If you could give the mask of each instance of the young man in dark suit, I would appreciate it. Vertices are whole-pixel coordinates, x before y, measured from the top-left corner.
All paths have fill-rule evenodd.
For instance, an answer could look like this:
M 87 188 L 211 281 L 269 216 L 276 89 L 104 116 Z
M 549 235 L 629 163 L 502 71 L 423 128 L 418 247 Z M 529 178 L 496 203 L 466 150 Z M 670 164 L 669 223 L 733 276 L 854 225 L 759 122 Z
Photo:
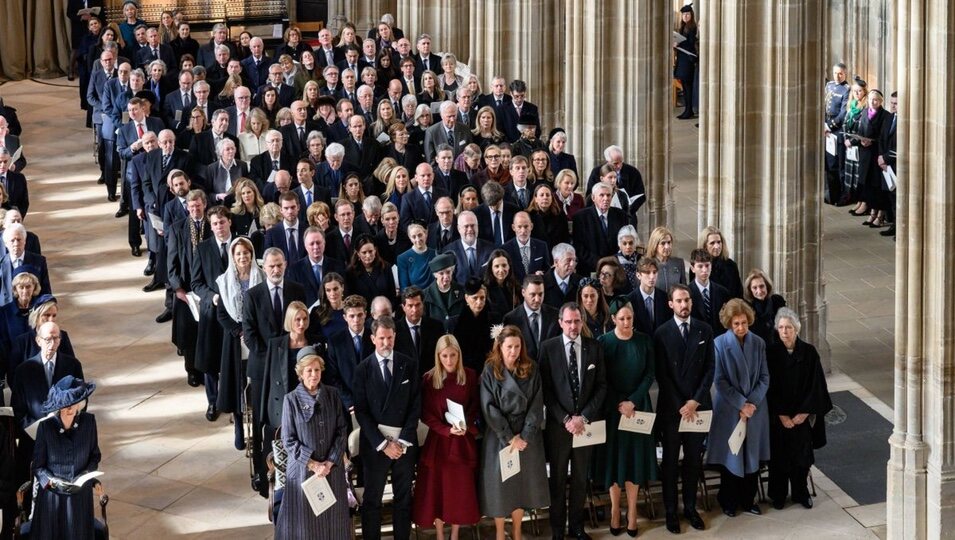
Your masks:
M 285 254 L 287 260 L 292 264 L 305 256 L 304 237 L 305 224 L 299 220 L 299 203 L 297 195 L 291 192 L 286 192 L 279 196 L 279 202 L 283 219 L 281 223 L 275 225 L 266 232 L 264 244 L 264 248 L 277 247 Z
M 635 320 L 634 325 L 635 329 L 651 337 L 660 326 L 672 317 L 672 311 L 669 307 L 666 293 L 656 287 L 658 272 L 658 265 L 654 259 L 647 257 L 643 257 L 638 260 L 636 270 L 640 286 L 629 295 L 629 300 L 633 307 Z
M 361 361 L 374 352 L 374 344 L 371 339 L 371 333 L 365 324 L 366 316 L 366 300 L 358 295 L 350 295 L 343 300 L 343 311 L 347 328 L 329 336 L 325 380 L 330 385 L 338 389 L 346 411 L 355 411 L 355 393 L 354 389 L 356 381 L 354 374 Z
M 535 274 L 524 277 L 521 290 L 523 302 L 505 316 L 503 321 L 504 325 L 514 325 L 520 329 L 527 347 L 528 356 L 534 360 L 538 359 L 541 342 L 556 336 L 560 333 L 557 310 L 543 303 L 544 293 L 544 286 L 543 279 Z
M 688 288 L 681 284 L 672 285 L 669 295 L 669 304 L 674 316 L 662 324 L 654 334 L 655 370 L 659 388 L 656 429 L 662 442 L 663 454 L 661 465 L 666 526 L 671 533 L 680 533 L 680 527 L 677 512 L 677 489 L 678 471 L 682 462 L 682 475 L 684 516 L 692 527 L 698 530 L 704 529 L 704 524 L 696 509 L 696 497 L 706 433 L 679 432 L 680 420 L 693 421 L 699 412 L 712 410 L 710 391 L 713 382 L 715 361 L 712 330 L 709 325 L 691 315 L 693 302 Z M 681 445 L 684 456 L 680 460 Z
M 404 316 L 396 320 L 396 333 L 395 350 L 415 360 L 418 365 L 419 377 L 434 367 L 435 351 L 437 340 L 445 333 L 444 326 L 439 322 L 425 316 L 424 295 L 422 290 L 414 285 L 402 290 L 401 301 L 401 306 Z
M 602 349 L 596 340 L 582 336 L 583 321 L 581 308 L 575 302 L 568 302 L 561 307 L 558 314 L 562 335 L 544 341 L 541 345 L 539 360 L 545 405 L 547 413 L 544 434 L 546 451 L 551 473 L 549 479 L 551 500 L 550 517 L 552 535 L 557 538 L 563 537 L 565 521 L 568 522 L 569 536 L 582 540 L 591 538 L 584 531 L 587 480 L 594 446 L 572 447 L 574 436 L 584 433 L 587 424 L 602 419 L 602 408 L 607 389 Z M 571 467 L 569 502 L 567 496 L 568 463 Z
M 7 149 L 0 147 L 0 181 L 6 188 L 8 196 L 8 201 L 11 206 L 20 210 L 21 214 L 25 217 L 29 206 L 29 199 L 27 183 L 24 175 L 9 170 L 12 157 Z
M 691 271 L 695 277 L 689 284 L 690 293 L 693 301 L 693 316 L 707 323 L 712 328 L 714 333 L 722 333 L 724 329 L 720 321 L 719 314 L 724 304 L 732 297 L 728 289 L 710 279 L 712 267 L 712 257 L 705 249 L 694 249 L 690 255 Z
M 415 471 L 417 440 L 417 428 L 421 410 L 419 369 L 414 360 L 394 350 L 395 322 L 390 316 L 382 316 L 372 324 L 372 336 L 376 351 L 364 359 L 356 369 L 353 381 L 355 394 L 355 412 L 361 431 L 362 458 L 364 469 L 365 492 L 362 508 L 362 533 L 370 540 L 379 540 L 381 536 L 381 509 L 383 492 L 390 471 L 394 496 L 393 507 L 393 532 L 395 540 L 408 540 L 410 536 L 412 488 Z

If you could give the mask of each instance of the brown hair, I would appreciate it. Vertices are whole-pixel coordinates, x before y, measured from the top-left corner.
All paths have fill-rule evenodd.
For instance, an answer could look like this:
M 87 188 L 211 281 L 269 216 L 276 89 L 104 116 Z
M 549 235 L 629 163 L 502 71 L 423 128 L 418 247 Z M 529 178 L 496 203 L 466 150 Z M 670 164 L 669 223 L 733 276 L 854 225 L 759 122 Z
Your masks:
M 503 356 L 501 352 L 501 347 L 505 339 L 511 337 L 518 337 L 521 341 L 521 351 L 513 374 L 516 378 L 523 379 L 530 377 L 533 372 L 533 364 L 527 353 L 525 341 L 521 331 L 515 325 L 508 325 L 503 328 L 494 341 L 492 349 L 487 358 L 486 365 L 491 368 L 496 379 L 499 380 L 504 380 L 504 368 Z
M 737 298 L 733 298 L 724 305 L 720 311 L 719 316 L 720 323 L 726 328 L 730 328 L 732 320 L 741 315 L 745 315 L 748 325 L 752 325 L 755 319 L 755 314 L 753 310 L 744 300 Z

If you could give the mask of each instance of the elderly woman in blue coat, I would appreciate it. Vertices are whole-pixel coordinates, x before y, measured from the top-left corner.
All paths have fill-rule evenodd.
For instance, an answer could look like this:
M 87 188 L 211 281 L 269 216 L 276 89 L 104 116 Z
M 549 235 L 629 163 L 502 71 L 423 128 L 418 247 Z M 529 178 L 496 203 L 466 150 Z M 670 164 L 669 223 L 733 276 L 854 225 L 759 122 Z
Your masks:
M 729 330 L 714 340 L 716 362 L 714 381 L 716 391 L 714 401 L 713 418 L 708 438 L 707 463 L 720 466 L 721 480 L 718 500 L 725 515 L 734 517 L 739 509 L 758 516 L 762 512 L 755 501 L 760 463 L 770 459 L 769 424 L 768 409 L 765 398 L 770 383 L 764 341 L 749 330 L 755 318 L 753 310 L 743 300 L 736 298 L 726 303 L 720 312 L 720 321 Z M 736 430 L 741 421 L 745 429 L 745 436 L 736 454 L 731 450 L 731 439 L 737 434 Z

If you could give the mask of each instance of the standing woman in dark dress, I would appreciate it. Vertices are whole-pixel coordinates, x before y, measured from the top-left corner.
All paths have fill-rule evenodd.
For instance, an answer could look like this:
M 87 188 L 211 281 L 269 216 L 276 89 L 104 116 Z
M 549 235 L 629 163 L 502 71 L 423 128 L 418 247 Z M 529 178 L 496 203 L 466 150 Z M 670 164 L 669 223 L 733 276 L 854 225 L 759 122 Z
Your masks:
M 621 487 L 625 488 L 628 507 L 626 530 L 631 537 L 637 536 L 637 504 L 640 487 L 657 478 L 655 442 L 652 434 L 640 434 L 618 429 L 621 416 L 632 417 L 635 412 L 653 412 L 649 392 L 656 376 L 652 338 L 634 330 L 634 311 L 632 305 L 625 301 L 614 301 L 611 312 L 615 326 L 613 331 L 597 337 L 603 349 L 607 375 L 607 393 L 604 403 L 607 432 L 607 444 L 596 455 L 596 479 L 609 489 L 611 501 L 610 533 L 616 536 L 623 532 L 620 503 Z
M 92 540 L 95 536 L 95 525 L 92 484 L 88 481 L 78 488 L 69 483 L 81 475 L 98 469 L 101 458 L 95 416 L 82 410 L 97 385 L 67 375 L 51 387 L 43 407 L 43 414 L 56 413 L 52 418 L 40 424 L 37 432 L 33 458 L 33 474 L 38 485 L 31 525 L 30 539 L 49 540 L 68 538 L 75 540 Z
M 492 324 L 500 324 L 506 314 L 521 302 L 521 288 L 514 274 L 511 262 L 506 251 L 499 248 L 490 253 L 484 274 L 484 281 L 487 292 L 487 300 L 490 311 L 490 316 Z
M 679 79 L 682 85 L 685 107 L 684 112 L 676 118 L 681 119 L 690 119 L 694 117 L 693 104 L 694 79 L 696 68 L 697 56 L 697 26 L 692 5 L 686 5 L 681 8 L 681 21 L 677 32 L 685 38 L 683 42 L 673 45 L 676 56 L 674 71 L 674 78 Z
M 425 442 L 420 451 L 413 501 L 412 519 L 421 528 L 435 527 L 438 540 L 444 540 L 444 523 L 451 523 L 451 540 L 458 540 L 460 526 L 476 523 L 480 518 L 477 497 L 476 472 L 478 461 L 478 448 L 476 439 L 480 417 L 480 402 L 478 376 L 475 371 L 464 366 L 462 351 L 454 335 L 442 335 L 435 345 L 434 367 L 425 374 L 422 384 L 421 421 L 430 428 Z M 465 415 L 463 427 L 450 425 L 445 415 L 449 412 L 448 401 L 452 401 L 462 406 Z
M 391 264 L 386 263 L 379 254 L 374 237 L 368 234 L 360 234 L 355 242 L 355 249 L 346 273 L 346 290 L 351 294 L 361 295 L 369 305 L 376 296 L 384 296 L 394 305 L 396 301 L 396 289 Z
M 780 339 L 768 347 L 766 353 L 770 379 L 767 398 L 770 415 L 770 438 L 771 456 L 769 466 L 769 496 L 775 508 L 782 510 L 790 484 L 792 501 L 808 509 L 814 505 L 806 485 L 809 469 L 814 462 L 813 450 L 823 447 L 826 443 L 824 415 L 833 409 L 819 355 L 814 347 L 798 338 L 800 324 L 798 315 L 788 308 L 781 308 L 776 316 L 776 329 Z
M 229 247 L 230 258 L 228 270 L 216 279 L 219 291 L 219 297 L 217 305 L 217 319 L 223 330 L 222 354 L 220 364 L 219 390 L 216 407 L 221 412 L 232 413 L 235 433 L 234 445 L 237 450 L 245 449 L 243 425 L 243 414 L 245 407 L 246 368 L 249 352 L 241 340 L 242 324 L 243 302 L 248 289 L 264 281 L 265 274 L 255 261 L 255 254 L 252 241 L 245 237 L 236 237 Z
M 233 233 L 237 236 L 248 236 L 253 226 L 257 229 L 261 228 L 259 221 L 259 215 L 265 203 L 254 181 L 247 178 L 242 178 L 235 183 L 232 190 L 235 201 L 231 208 Z
M 292 487 L 286 490 L 276 519 L 275 538 L 286 540 L 309 540 L 319 538 L 326 540 L 351 540 L 352 528 L 349 517 L 346 473 L 343 460 L 350 426 L 344 415 L 344 409 L 337 388 L 321 383 L 324 361 L 312 347 L 304 347 L 298 354 L 294 369 L 300 383 L 284 397 L 281 415 L 282 438 L 287 455 L 286 470 L 286 485 Z M 302 490 L 297 487 L 313 475 L 327 478 L 336 500 L 335 504 L 318 516 L 315 516 Z
M 600 282 L 593 278 L 588 277 L 580 279 L 576 300 L 581 309 L 581 313 L 584 323 L 581 334 L 594 339 L 613 329 L 613 322 L 610 316 L 608 303 L 604 296 Z
M 549 154 L 551 171 L 554 175 L 567 168 L 577 174 L 577 163 L 574 155 L 565 152 L 567 141 L 567 135 L 563 128 L 558 127 L 551 130 L 549 137 L 548 156 Z
M 487 307 L 487 294 L 485 286 L 479 278 L 471 277 L 464 283 L 464 290 L 466 306 L 462 311 L 453 334 L 462 348 L 464 366 L 478 372 L 482 370 L 488 354 L 491 350 L 492 342 L 490 335 L 491 324 L 489 311 Z
M 698 248 L 706 250 L 712 258 L 712 267 L 710 279 L 727 288 L 731 294 L 731 298 L 743 298 L 743 291 L 738 264 L 727 255 L 728 251 L 724 238 L 720 230 L 714 226 L 708 226 L 701 230 L 698 239 Z M 689 279 L 693 279 L 692 272 Z
M 570 243 L 570 237 L 568 220 L 563 213 L 560 205 L 556 203 L 554 187 L 545 183 L 541 183 L 534 186 L 532 199 L 527 211 L 531 218 L 533 224 L 532 237 L 545 241 L 550 249 L 560 243 Z
M 773 283 L 761 269 L 753 269 L 748 275 L 744 284 L 744 299 L 753 309 L 755 313 L 755 320 L 750 330 L 764 340 L 767 346 L 775 341 L 775 319 L 779 309 L 786 306 L 786 300 L 781 296 L 773 293 Z
M 884 225 L 889 203 L 887 192 L 882 190 L 882 169 L 877 165 L 878 149 L 878 140 L 881 135 L 883 124 L 892 117 L 883 107 L 884 97 L 879 89 L 874 89 L 869 92 L 867 97 L 868 107 L 862 112 L 856 133 L 860 138 L 847 138 L 851 145 L 858 147 L 859 157 L 859 183 L 862 200 L 868 205 L 870 213 L 869 219 L 862 224 L 878 229 Z

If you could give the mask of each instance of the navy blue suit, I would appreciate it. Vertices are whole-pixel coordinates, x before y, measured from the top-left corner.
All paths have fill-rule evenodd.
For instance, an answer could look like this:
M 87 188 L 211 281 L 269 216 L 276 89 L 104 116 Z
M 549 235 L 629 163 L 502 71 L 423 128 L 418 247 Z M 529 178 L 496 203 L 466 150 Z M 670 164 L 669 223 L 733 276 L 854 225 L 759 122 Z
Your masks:
M 652 319 L 647 311 L 642 292 L 639 288 L 630 293 L 629 300 L 633 308 L 634 314 L 634 328 L 638 331 L 652 337 L 655 333 L 657 329 L 673 317 L 673 313 L 668 304 L 667 294 L 659 289 L 654 290 L 653 295 L 653 315 Z
M 182 99 L 182 93 L 178 89 L 168 92 L 164 98 L 162 106 L 162 112 L 166 125 L 171 129 L 178 131 L 188 126 L 189 122 L 189 118 L 186 114 Z M 189 95 L 190 107 L 195 104 L 195 97 L 190 90 Z M 179 112 L 179 120 L 176 119 L 176 112 Z
M 315 180 L 316 184 L 326 189 L 331 193 L 337 195 L 340 191 L 340 184 L 352 169 L 348 165 L 343 162 L 341 166 L 337 171 L 333 171 L 327 161 L 319 164 L 316 171 Z
M 285 226 L 281 222 L 267 231 L 265 235 L 264 248 L 277 247 L 281 249 L 286 257 L 288 264 L 292 264 L 305 256 L 304 241 L 304 231 L 308 226 L 300 221 L 295 231 L 296 237 L 296 251 L 290 254 Z
M 495 240 L 490 208 L 485 204 L 481 204 L 473 210 L 478 220 L 478 237 L 497 245 L 497 241 Z M 515 236 L 512 227 L 514 217 L 517 212 L 521 210 L 506 200 L 505 200 L 500 213 L 501 227 L 503 239 L 502 245 Z
M 11 386 L 12 394 L 12 403 L 15 418 L 19 426 L 24 429 L 43 416 L 42 405 L 46 399 L 51 385 L 47 383 L 46 374 L 41 357 L 39 353 L 19 365 L 14 372 Z M 66 375 L 71 375 L 77 378 L 83 378 L 82 367 L 78 359 L 59 351 L 56 355 L 54 370 L 52 379 L 54 384 Z
M 475 277 L 482 278 L 491 253 L 496 249 L 492 243 L 479 239 L 475 243 L 475 266 L 473 270 L 469 269 L 467 255 L 462 241 L 456 241 L 448 244 L 441 253 L 452 253 L 456 259 L 455 279 L 459 284 L 464 284 L 469 277 Z
M 514 274 L 518 281 L 522 281 L 527 274 L 533 275 L 539 271 L 546 272 L 551 268 L 552 264 L 550 249 L 545 241 L 534 238 L 529 238 L 530 256 L 529 266 L 526 272 L 523 263 L 517 238 L 515 237 L 505 243 L 502 247 L 508 254 Z
M 256 66 L 255 59 L 251 56 L 247 57 L 240 62 L 242 66 L 243 71 L 247 76 L 252 88 L 258 88 L 269 82 L 269 67 L 275 63 L 273 59 L 268 57 L 263 54 L 258 66 Z
M 310 258 L 306 256 L 291 264 L 287 267 L 286 274 L 286 278 L 302 284 L 305 290 L 305 302 L 307 306 L 313 305 L 321 296 L 321 290 L 320 283 L 317 279 L 313 270 Z M 345 263 L 337 259 L 324 255 L 321 267 L 321 276 L 323 277 L 332 272 L 339 273 L 344 279 L 346 268 Z
M 404 231 L 413 221 L 417 220 L 429 224 L 438 220 L 434 210 L 434 204 L 440 197 L 449 195 L 443 189 L 433 185 L 431 191 L 431 204 L 429 205 L 420 190 L 416 188 L 409 191 L 402 197 L 400 212 L 400 229 Z
M 161 44 L 157 46 L 158 59 L 153 56 L 151 45 L 139 49 L 136 53 L 135 58 L 136 66 L 145 69 L 153 61 L 157 59 L 165 63 L 167 70 L 175 68 L 177 64 L 173 50 L 169 45 Z
M 133 143 L 139 139 L 136 124 L 131 118 L 130 121 L 123 125 L 118 132 L 116 145 L 119 155 L 127 162 L 132 159 L 134 152 L 130 147 Z M 151 131 L 157 135 L 164 127 L 162 121 L 158 118 L 149 116 L 143 120 L 144 126 L 144 132 Z M 142 148 L 134 153 L 143 152 Z
M 21 214 L 25 219 L 30 204 L 27 183 L 25 176 L 18 172 L 8 171 L 5 176 L 3 183 L 7 190 L 9 207 L 15 207 L 20 210 Z
M 354 374 L 362 359 L 374 352 L 374 346 L 371 341 L 369 329 L 364 329 L 362 336 L 361 356 L 357 355 L 349 329 L 332 334 L 328 339 L 328 345 L 325 382 L 339 390 L 345 410 L 350 409 L 355 406 L 354 389 Z

